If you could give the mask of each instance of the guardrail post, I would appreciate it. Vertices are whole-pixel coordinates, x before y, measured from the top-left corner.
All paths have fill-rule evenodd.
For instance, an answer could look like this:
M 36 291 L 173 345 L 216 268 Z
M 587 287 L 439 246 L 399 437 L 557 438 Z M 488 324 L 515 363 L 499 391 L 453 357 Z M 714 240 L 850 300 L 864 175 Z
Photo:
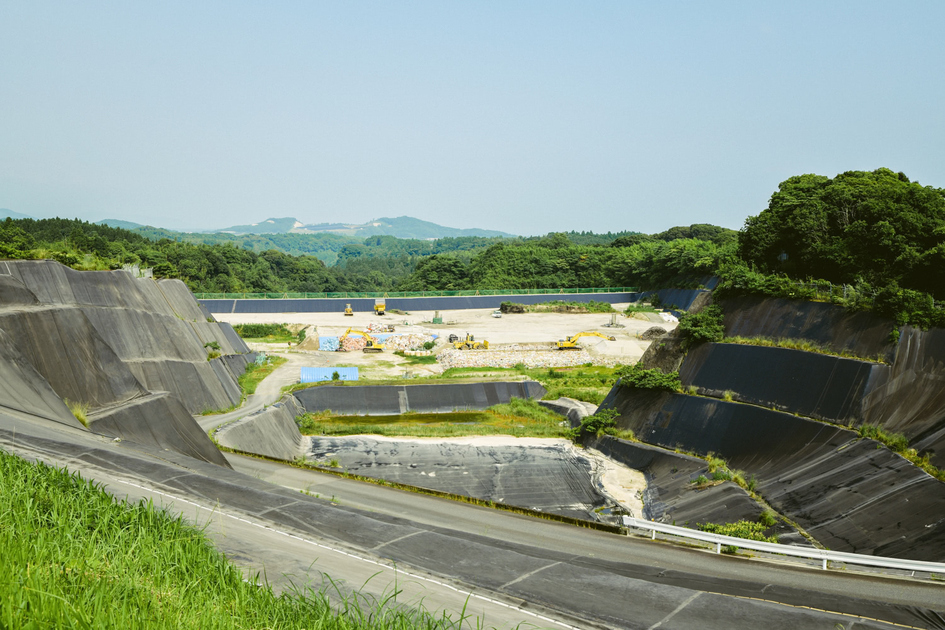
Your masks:
M 651 540 L 655 540 L 656 536 L 656 529 L 653 529 L 651 532 Z
M 828 567 L 828 561 L 826 553 L 822 553 L 822 569 L 827 571 Z
M 716 553 L 719 554 L 721 553 L 721 542 L 716 542 Z

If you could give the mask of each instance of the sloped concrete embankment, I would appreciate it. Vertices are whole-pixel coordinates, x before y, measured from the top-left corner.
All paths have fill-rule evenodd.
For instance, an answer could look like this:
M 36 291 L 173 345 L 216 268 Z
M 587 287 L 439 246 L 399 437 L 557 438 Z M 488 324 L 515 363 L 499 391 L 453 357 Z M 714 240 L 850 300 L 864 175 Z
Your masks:
M 935 329 L 923 331 L 907 327 L 902 330 L 894 361 L 882 379 L 876 379 L 866 391 L 863 400 L 863 420 L 868 423 L 879 425 L 891 431 L 902 433 L 910 439 L 910 446 L 930 455 L 931 462 L 940 468 L 945 468 L 945 330 Z
M 309 413 L 329 409 L 338 415 L 397 415 L 410 412 L 425 413 L 445 413 L 464 410 L 481 410 L 497 404 L 507 403 L 513 398 L 531 398 L 540 399 L 546 392 L 543 386 L 533 381 L 519 382 L 500 382 L 418 385 L 376 386 L 344 386 L 327 385 L 299 390 L 293 394 Z
M 731 336 L 762 337 L 812 341 L 829 349 L 871 359 L 882 359 L 883 364 L 771 347 L 725 346 L 711 344 L 690 352 L 679 372 L 685 385 L 695 385 L 709 395 L 718 396 L 729 390 L 735 399 L 856 427 L 867 422 L 906 436 L 912 447 L 929 456 L 934 466 L 945 467 L 945 330 L 935 329 L 924 331 L 910 327 L 902 327 L 897 345 L 889 340 L 895 325 L 893 321 L 865 312 L 851 313 L 836 305 L 775 299 L 741 298 L 724 301 L 726 334 Z
M 822 543 L 835 550 L 922 559 L 945 559 L 945 485 L 879 444 L 843 428 L 752 405 L 681 394 L 660 394 L 616 387 L 601 406 L 620 410 L 620 427 L 632 429 L 644 441 L 670 448 L 680 448 L 702 454 L 712 452 L 726 459 L 731 466 L 757 477 L 757 491 L 778 511 L 792 519 Z
M 855 427 L 867 422 L 907 436 L 913 448 L 930 455 L 933 465 L 945 465 L 945 331 L 902 328 L 899 344 L 890 343 L 894 323 L 869 313 L 850 313 L 835 305 L 755 298 L 741 298 L 724 302 L 726 335 L 810 340 L 826 348 L 863 357 L 882 359 L 883 363 L 766 346 L 707 344 L 691 349 L 680 365 L 681 382 L 709 397 L 662 394 L 616 387 L 604 404 L 621 410 L 620 425 L 633 430 L 645 441 L 671 448 L 679 447 L 702 454 L 713 451 L 758 478 L 758 490 L 777 509 L 800 524 L 819 540 L 834 549 L 916 558 L 945 558 L 945 486 L 900 456 L 840 425 Z
M 757 337 L 809 340 L 839 352 L 845 352 L 863 358 L 883 357 L 885 361 L 891 362 L 896 352 L 896 345 L 891 342 L 890 334 L 895 328 L 894 322 L 869 312 L 851 312 L 837 305 L 793 300 L 747 296 L 724 299 L 723 306 L 725 312 L 724 325 L 726 336 Z
M 147 444 L 178 452 L 228 467 L 225 457 L 216 448 L 208 449 L 206 435 L 177 398 L 166 392 L 158 392 L 141 397 L 113 408 L 102 409 L 90 414 L 88 418 L 90 430 L 95 433 L 143 444 Z
M 43 401 L 47 409 L 37 418 L 53 417 L 62 422 L 65 399 L 87 407 L 91 423 L 117 437 L 138 440 L 225 465 L 225 461 L 206 436 L 192 433 L 197 426 L 190 414 L 201 410 L 230 407 L 241 399 L 232 371 L 222 361 L 208 362 L 205 344 L 212 342 L 227 354 L 249 351 L 228 325 L 209 322 L 182 282 L 139 280 L 124 272 L 77 272 L 51 261 L 1 261 L 0 268 L 0 340 L 5 356 L 12 357 L 17 368 L 15 379 L 25 383 L 25 387 L 5 390 L 0 405 L 10 408 L 34 408 Z M 145 431 L 140 418 L 150 418 L 156 425 Z M 61 400 L 57 404 L 49 400 L 49 389 Z M 167 435 L 159 439 L 159 427 L 167 428 Z M 168 392 L 170 396 L 153 396 L 158 392 Z
M 735 400 L 838 423 L 853 424 L 863 417 L 863 396 L 874 384 L 887 380 L 889 366 L 881 364 L 784 348 L 718 343 L 707 343 L 694 348 L 688 353 L 680 371 L 680 379 L 685 387 L 694 386 L 705 395 L 721 398 L 727 394 Z
M 277 403 L 218 429 L 214 436 L 221 446 L 245 453 L 251 453 L 282 460 L 291 461 L 305 453 L 307 441 L 298 429 L 295 418 L 306 411 L 294 396 L 286 395 Z
M 706 460 L 651 445 L 605 436 L 593 440 L 587 445 L 598 450 L 612 459 L 644 474 L 647 484 L 643 499 L 645 519 L 694 527 L 700 523 L 730 523 L 742 520 L 757 521 L 764 509 L 745 490 L 733 482 L 727 481 L 700 489 L 691 483 L 701 475 L 709 476 Z M 777 535 L 782 542 L 807 544 L 806 540 L 791 526 L 780 522 L 766 531 L 767 535 Z

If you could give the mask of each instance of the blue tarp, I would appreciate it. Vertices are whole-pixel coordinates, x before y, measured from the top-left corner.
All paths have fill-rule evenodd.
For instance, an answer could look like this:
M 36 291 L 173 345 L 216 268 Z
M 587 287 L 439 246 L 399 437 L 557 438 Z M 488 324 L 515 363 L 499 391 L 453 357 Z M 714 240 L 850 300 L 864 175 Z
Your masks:
M 320 367 L 301 367 L 300 383 L 309 383 L 325 381 L 332 381 L 333 373 L 337 372 L 341 380 L 348 381 L 357 381 L 359 378 L 357 367 L 332 367 L 328 368 Z

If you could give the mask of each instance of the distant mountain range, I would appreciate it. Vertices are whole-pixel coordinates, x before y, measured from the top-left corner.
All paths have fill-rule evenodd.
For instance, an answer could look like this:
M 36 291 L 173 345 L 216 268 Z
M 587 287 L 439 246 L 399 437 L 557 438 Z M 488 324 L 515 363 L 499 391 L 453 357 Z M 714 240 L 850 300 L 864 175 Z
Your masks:
M 123 229 L 131 231 L 139 228 L 146 227 L 144 225 L 128 221 L 113 219 L 103 219 L 105 220 L 98 221 L 97 224 L 106 225 L 110 227 Z
M 360 239 L 376 235 L 387 235 L 405 239 L 433 239 L 449 237 L 475 236 L 486 237 L 513 237 L 517 235 L 493 230 L 452 228 L 405 216 L 394 218 L 379 218 L 363 224 L 330 223 L 312 224 L 305 224 L 294 218 L 271 218 L 256 224 L 234 226 L 223 229 L 208 231 L 214 233 L 241 234 L 284 234 L 288 233 L 305 234 L 328 233 Z
M 0 208 L 0 219 L 4 219 L 8 217 L 14 219 L 22 219 L 33 218 L 31 216 L 15 212 L 11 210 L 5 209 Z

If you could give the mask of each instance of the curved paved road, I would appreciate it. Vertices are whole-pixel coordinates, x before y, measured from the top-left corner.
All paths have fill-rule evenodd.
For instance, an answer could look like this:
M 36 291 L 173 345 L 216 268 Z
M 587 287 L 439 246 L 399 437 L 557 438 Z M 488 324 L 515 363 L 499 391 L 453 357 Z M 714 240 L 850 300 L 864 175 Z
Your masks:
M 648 583 L 761 600 L 784 609 L 799 606 L 890 621 L 904 626 L 939 627 L 940 618 L 923 621 L 916 609 L 945 609 L 945 586 L 853 572 L 823 572 L 815 568 L 725 556 L 629 537 L 620 537 L 436 499 L 229 453 L 227 457 L 235 470 L 275 484 L 330 500 L 333 504 L 394 518 L 408 518 L 412 525 L 479 539 L 494 547 L 517 545 L 540 550 L 536 556 L 546 555 L 549 562 L 529 572 L 535 576 L 561 563 L 556 554 L 565 554 L 571 562 Z M 310 360 L 308 356 L 288 354 L 289 361 L 267 378 L 242 409 L 224 415 L 199 418 L 205 430 L 248 414 L 279 399 L 281 387 L 296 381 L 299 367 Z M 698 597 L 673 612 L 674 624 L 681 624 L 686 609 L 696 604 Z M 517 584 L 525 578 L 520 575 L 500 588 Z M 423 567 L 422 556 L 413 559 Z M 587 614 L 578 607 L 575 614 Z M 459 580 L 470 576 L 456 575 Z

